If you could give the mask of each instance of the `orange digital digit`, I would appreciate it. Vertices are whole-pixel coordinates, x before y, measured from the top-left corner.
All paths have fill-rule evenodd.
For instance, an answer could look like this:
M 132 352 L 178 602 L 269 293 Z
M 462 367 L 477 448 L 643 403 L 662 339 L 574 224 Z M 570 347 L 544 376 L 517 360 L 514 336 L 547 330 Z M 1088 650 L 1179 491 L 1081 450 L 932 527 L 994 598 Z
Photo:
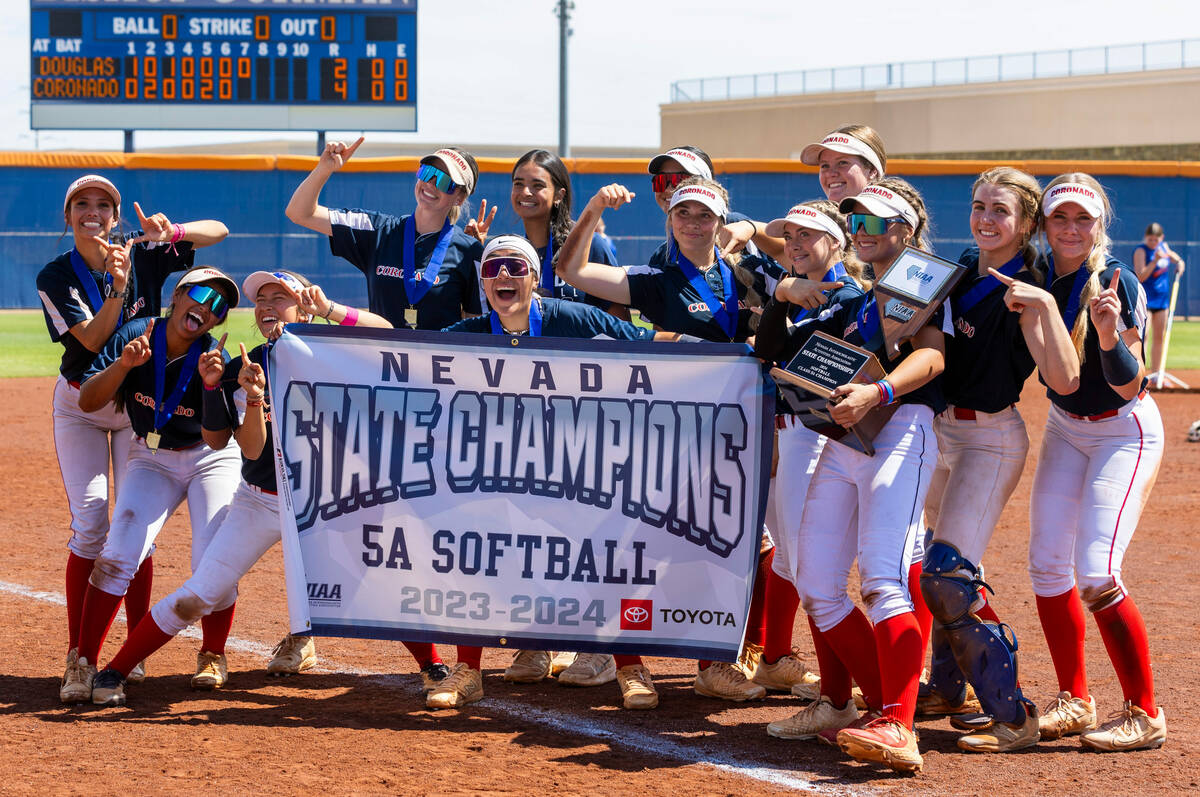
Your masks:
M 247 79 L 251 77 L 251 64 L 249 58 L 238 58 L 237 67 L 237 77 L 240 79 Z
M 232 97 L 232 81 L 229 79 L 222 79 L 218 81 L 219 91 L 219 99 L 224 100 L 230 100 Z
M 173 40 L 177 38 L 177 16 L 173 14 L 164 14 L 162 18 L 162 35 L 165 40 Z
M 336 21 L 335 17 L 323 16 L 320 21 L 321 41 L 333 41 L 336 37 Z
M 263 15 L 259 15 L 254 17 L 255 40 L 268 40 L 270 37 L 270 20 L 269 16 Z
M 223 57 L 218 60 L 218 73 L 220 78 L 230 78 L 232 75 L 232 59 L 227 57 Z
M 398 80 L 407 80 L 408 74 L 408 64 L 407 59 L 398 59 L 394 61 L 394 77 Z

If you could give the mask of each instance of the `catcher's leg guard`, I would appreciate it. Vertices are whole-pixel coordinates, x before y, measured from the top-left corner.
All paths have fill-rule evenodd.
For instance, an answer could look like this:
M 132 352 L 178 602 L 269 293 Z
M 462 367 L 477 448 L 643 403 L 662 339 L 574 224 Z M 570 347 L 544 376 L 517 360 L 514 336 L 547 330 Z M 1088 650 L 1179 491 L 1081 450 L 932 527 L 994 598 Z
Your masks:
M 927 549 L 921 581 L 922 591 L 928 606 L 935 619 L 942 627 L 959 667 L 973 686 L 984 710 L 1000 722 L 1019 723 L 1024 721 L 1025 700 L 1018 685 L 1016 640 L 1008 626 L 982 621 L 971 612 L 972 604 L 979 599 L 978 592 L 980 586 L 975 565 L 962 558 L 954 546 L 941 542 L 935 542 Z
M 950 704 L 955 705 L 961 704 L 965 698 L 967 683 L 966 677 L 957 662 L 946 631 L 938 620 L 935 613 L 931 634 L 931 653 L 929 677 L 927 687 L 928 691 L 940 695 Z M 924 578 L 921 586 L 924 593 Z

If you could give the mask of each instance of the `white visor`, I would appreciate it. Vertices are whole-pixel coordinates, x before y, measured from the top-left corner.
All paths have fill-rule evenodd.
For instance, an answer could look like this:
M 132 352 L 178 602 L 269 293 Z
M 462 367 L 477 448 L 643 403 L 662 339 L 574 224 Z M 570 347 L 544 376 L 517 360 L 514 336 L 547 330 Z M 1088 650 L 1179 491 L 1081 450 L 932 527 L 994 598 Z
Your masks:
M 827 233 L 836 239 L 840 248 L 844 248 L 846 244 L 845 231 L 838 226 L 829 216 L 811 207 L 803 205 L 796 205 L 791 208 L 785 217 L 773 220 L 766 225 L 765 231 L 768 236 L 776 238 L 782 237 L 787 224 L 792 224 L 809 229 Z
M 721 196 L 714 190 L 702 185 L 688 185 L 677 189 L 673 194 L 670 201 L 669 210 L 674 208 L 682 202 L 689 201 L 696 201 L 707 207 L 715 214 L 723 219 L 727 216 L 727 207 Z
M 871 214 L 884 218 L 902 217 L 915 231 L 919 223 L 919 215 L 909 202 L 897 193 L 878 185 L 868 185 L 856 196 L 843 199 L 838 208 L 843 213 L 853 212 L 854 205 L 859 204 L 866 208 Z
M 866 160 L 875 170 L 879 177 L 884 176 L 884 169 L 876 152 L 869 146 L 853 136 L 838 132 L 834 132 L 827 135 L 821 142 L 807 145 L 801 152 L 801 161 L 808 165 L 815 165 L 819 164 L 820 152 L 825 148 L 836 152 L 858 156 Z
M 243 281 L 242 292 L 249 301 L 254 301 L 264 285 L 275 283 L 279 284 L 294 297 L 298 299 L 304 287 L 302 283 L 293 276 L 281 271 L 270 272 L 266 271 L 256 271 L 251 274 Z
M 540 259 L 535 248 L 525 238 L 514 235 L 502 235 L 488 241 L 484 249 L 480 262 L 487 260 L 495 252 L 501 250 L 512 250 L 517 252 L 519 256 L 526 260 L 534 270 L 540 273 Z
M 1044 215 L 1048 215 L 1061 205 L 1068 203 L 1073 203 L 1079 205 L 1094 218 L 1102 218 L 1104 214 L 1103 201 L 1097 192 L 1092 188 L 1079 183 L 1061 183 L 1047 190 L 1042 196 L 1042 206 Z
M 648 171 L 651 175 L 659 173 L 665 161 L 672 160 L 679 164 L 687 174 L 712 179 L 712 173 L 706 162 L 694 152 L 677 147 L 655 157 L 649 162 Z
M 443 148 L 430 155 L 423 157 L 419 163 L 426 164 L 435 159 L 443 164 L 446 172 L 450 175 L 456 184 L 464 186 L 468 195 L 472 194 L 475 186 L 475 181 L 470 166 L 461 153 L 451 149 Z

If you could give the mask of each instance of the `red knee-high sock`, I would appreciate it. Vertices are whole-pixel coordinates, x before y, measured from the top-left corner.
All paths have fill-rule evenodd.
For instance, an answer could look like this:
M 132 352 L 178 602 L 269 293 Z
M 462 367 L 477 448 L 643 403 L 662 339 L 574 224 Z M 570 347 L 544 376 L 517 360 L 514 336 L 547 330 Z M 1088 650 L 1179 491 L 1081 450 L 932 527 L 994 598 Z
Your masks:
M 1089 699 L 1084 655 L 1085 623 L 1082 604 L 1076 589 L 1072 589 L 1059 595 L 1050 597 L 1036 596 L 1036 604 L 1039 617 L 1055 669 L 1060 691 L 1070 692 L 1073 697 Z
M 457 645 L 457 663 L 466 663 L 472 669 L 480 670 L 481 666 L 482 646 L 475 646 Z
M 908 727 L 912 726 L 917 698 L 924 648 L 919 621 L 913 613 L 905 612 L 878 623 L 874 628 L 880 672 L 884 717 L 898 721 Z
M 231 630 L 236 603 L 225 609 L 213 612 L 201 618 L 201 624 L 203 636 L 201 650 L 217 654 L 225 654 L 225 644 Z
M 151 605 L 151 595 L 153 576 L 153 566 L 152 557 L 147 557 L 139 568 L 126 591 L 124 602 L 128 630 L 132 632 L 148 612 Z
M 67 609 L 69 636 L 69 648 L 77 648 L 79 643 L 80 627 L 84 600 L 88 587 L 88 580 L 93 567 L 94 560 L 83 558 L 74 553 L 70 553 L 67 560 L 65 580 L 65 592 Z
M 433 643 L 423 642 L 416 642 L 402 641 L 403 644 L 417 662 L 419 668 L 422 669 L 432 664 L 440 664 L 442 661 Z
M 982 595 L 985 604 L 975 613 L 981 620 L 992 622 L 997 624 L 1001 622 L 994 609 L 988 601 L 986 595 Z
M 799 602 L 799 597 L 794 585 L 773 570 L 769 570 L 766 579 L 765 601 L 766 617 L 764 640 L 764 659 L 771 664 L 791 652 L 793 627 Z
M 1143 618 L 1131 597 L 1127 596 L 1117 604 L 1094 613 L 1103 641 L 1121 684 L 1124 698 L 1145 711 L 1152 717 L 1157 716 L 1154 694 L 1154 687 L 1147 634 Z
M 635 655 L 613 654 L 614 660 L 617 668 L 633 665 L 643 665 L 642 657 Z
M 143 619 L 130 633 L 129 638 L 107 666 L 120 672 L 123 677 L 127 677 L 133 668 L 174 638 L 160 628 L 148 612 Z
M 920 577 L 923 570 L 921 561 L 910 565 L 908 573 L 908 582 L 910 598 L 914 608 L 914 614 L 917 621 L 922 645 L 922 661 L 918 671 L 924 663 L 924 652 L 928 650 L 933 620 L 930 610 L 926 606 L 920 586 Z
M 767 625 L 766 618 L 766 594 L 767 584 L 774 556 L 774 548 L 764 554 L 760 554 L 758 567 L 755 576 L 750 607 L 746 623 L 745 644 L 756 644 L 761 647 L 764 643 L 764 638 Z
M 810 617 L 808 623 L 814 644 L 821 678 L 821 693 L 828 697 L 835 707 L 845 706 L 852 693 L 852 680 L 849 672 L 816 625 Z
M 861 610 L 855 607 L 851 613 L 837 625 L 820 633 L 862 690 L 865 700 L 870 708 L 879 709 L 882 705 L 882 695 L 878 655 L 876 649 L 876 639 L 871 624 Z M 822 682 L 826 676 L 822 670 Z
M 85 596 L 81 615 L 79 639 L 79 657 L 87 659 L 88 663 L 95 664 L 104 641 L 121 604 L 122 596 L 105 592 L 89 584 Z

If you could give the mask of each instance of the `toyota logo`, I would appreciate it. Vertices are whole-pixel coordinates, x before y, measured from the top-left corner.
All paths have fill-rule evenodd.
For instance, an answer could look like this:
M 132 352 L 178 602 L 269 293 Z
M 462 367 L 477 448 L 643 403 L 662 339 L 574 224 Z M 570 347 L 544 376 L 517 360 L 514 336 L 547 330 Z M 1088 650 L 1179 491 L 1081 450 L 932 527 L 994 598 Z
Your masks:
M 648 612 L 644 607 L 638 606 L 632 606 L 625 609 L 624 614 L 625 619 L 631 623 L 641 624 L 646 622 L 649 616 Z

